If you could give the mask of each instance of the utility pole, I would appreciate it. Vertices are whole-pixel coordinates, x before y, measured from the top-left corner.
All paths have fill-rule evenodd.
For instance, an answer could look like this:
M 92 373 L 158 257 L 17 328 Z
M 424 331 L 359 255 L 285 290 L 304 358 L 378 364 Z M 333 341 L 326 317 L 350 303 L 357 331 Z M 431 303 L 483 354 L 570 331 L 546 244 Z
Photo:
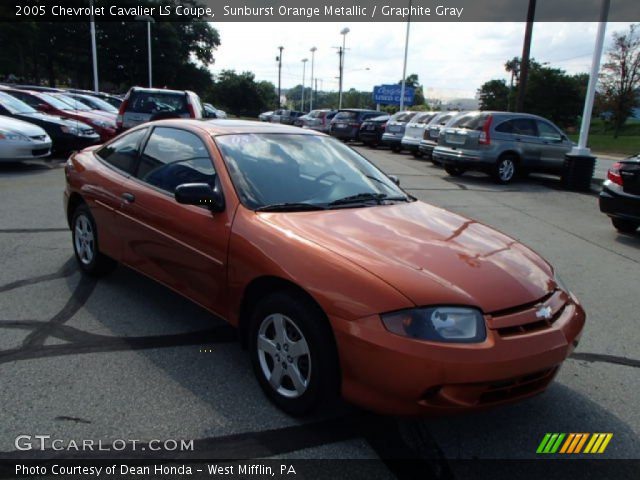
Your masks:
M 278 92 L 277 109 L 281 109 L 281 80 L 282 58 L 282 52 L 284 48 L 283 46 L 278 47 L 279 51 L 279 55 L 275 58 L 278 62 Z
M 339 47 L 340 70 L 339 71 L 339 109 L 343 108 L 342 107 L 343 87 L 344 63 L 344 58 L 346 47 L 346 36 L 351 30 L 347 27 L 346 27 L 340 31 L 340 34 L 343 35 L 343 43 L 342 47 Z
M 315 91 L 314 95 L 316 99 L 317 102 L 318 86 L 318 80 L 319 79 L 315 78 Z
M 301 111 L 304 112 L 304 108 L 305 84 L 305 77 L 306 63 L 309 59 L 305 58 L 303 60 L 302 58 L 303 68 L 302 85 L 301 106 Z
M 524 109 L 524 102 L 529 71 L 530 53 L 532 34 L 533 29 L 536 5 L 536 0 L 529 0 L 529 4 L 527 14 L 527 19 L 520 70 L 520 74 L 517 100 L 516 105 L 516 112 L 522 112 Z
M 96 36 L 94 15 L 92 13 L 90 18 L 90 28 L 92 51 L 93 77 L 94 89 L 95 93 L 99 91 L 97 60 Z M 90 5 L 93 13 L 93 0 L 91 0 Z
M 311 83 L 310 102 L 310 106 L 309 110 L 310 112 L 313 108 L 313 104 L 314 96 L 313 92 L 314 74 L 314 63 L 315 53 L 317 49 L 314 45 L 310 50 L 312 54 L 311 65 L 311 80 L 310 85 Z
M 412 0 L 409 0 L 409 15 L 407 23 L 404 55 L 403 70 L 401 87 L 400 102 L 399 110 L 402 111 L 404 110 L 404 100 L 406 85 L 406 73 L 408 50 L 410 29 L 411 15 Z

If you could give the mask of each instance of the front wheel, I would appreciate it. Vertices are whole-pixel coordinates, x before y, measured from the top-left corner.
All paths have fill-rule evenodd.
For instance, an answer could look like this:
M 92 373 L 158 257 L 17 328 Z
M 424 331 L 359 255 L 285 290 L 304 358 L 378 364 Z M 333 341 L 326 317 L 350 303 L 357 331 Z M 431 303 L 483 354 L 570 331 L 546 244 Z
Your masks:
M 629 220 L 617 218 L 611 218 L 612 223 L 615 229 L 623 233 L 633 233 L 637 230 L 640 225 L 640 223 Z
M 321 405 L 325 405 L 336 397 L 339 387 L 339 371 L 337 353 L 332 333 L 326 317 L 313 302 L 291 292 L 277 292 L 264 298 L 257 304 L 252 316 L 250 332 L 250 352 L 254 372 L 263 391 L 274 404 L 291 415 L 300 416 L 315 410 Z
M 75 256 L 82 271 L 90 275 L 99 276 L 110 272 L 116 267 L 117 263 L 112 259 L 106 256 L 99 251 L 97 228 L 90 210 L 85 203 L 76 208 L 73 214 L 72 221 L 72 239 Z
M 451 176 L 456 177 L 463 175 L 465 171 L 464 169 L 451 165 L 445 165 L 444 168 L 446 173 Z

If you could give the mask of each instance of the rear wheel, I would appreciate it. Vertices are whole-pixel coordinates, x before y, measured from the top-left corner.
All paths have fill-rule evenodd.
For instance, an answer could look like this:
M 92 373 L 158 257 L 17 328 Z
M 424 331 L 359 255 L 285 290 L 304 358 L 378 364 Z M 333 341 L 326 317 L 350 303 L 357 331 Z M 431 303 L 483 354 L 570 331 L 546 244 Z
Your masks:
M 110 272 L 116 267 L 117 263 L 112 259 L 99 252 L 97 228 L 90 210 L 86 204 L 82 204 L 75 209 L 72 219 L 72 239 L 75 256 L 81 269 L 87 274 L 97 276 L 106 274 Z
M 501 184 L 507 184 L 514 180 L 518 172 L 517 167 L 517 157 L 510 155 L 501 156 L 494 167 L 493 176 L 496 181 Z
M 459 167 L 458 167 L 451 165 L 445 165 L 444 168 L 447 174 L 451 176 L 457 177 L 463 175 L 465 172 L 465 170 Z
M 414 158 L 419 159 L 423 157 L 423 155 L 419 150 L 415 150 L 411 152 Z
M 633 233 L 637 230 L 640 225 L 640 223 L 633 221 L 624 219 L 616 218 L 611 218 L 612 223 L 614 227 L 617 230 L 623 233 Z
M 283 291 L 272 294 L 262 299 L 257 305 L 252 315 L 250 333 L 250 352 L 254 372 L 262 389 L 270 400 L 281 409 L 294 416 L 304 415 L 335 399 L 339 388 L 339 371 L 337 353 L 331 329 L 324 315 L 314 303 L 295 293 Z

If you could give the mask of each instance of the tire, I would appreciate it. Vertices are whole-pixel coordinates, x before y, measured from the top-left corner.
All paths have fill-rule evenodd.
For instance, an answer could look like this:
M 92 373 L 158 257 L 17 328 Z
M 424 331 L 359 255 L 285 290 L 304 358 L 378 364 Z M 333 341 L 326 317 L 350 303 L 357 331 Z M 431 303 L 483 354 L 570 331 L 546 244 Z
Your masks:
M 423 156 L 424 155 L 420 152 L 416 150 L 415 149 L 412 153 L 413 157 L 417 159 L 421 159 Z
M 623 233 L 629 233 L 629 234 L 633 233 L 637 230 L 640 225 L 640 223 L 629 220 L 617 218 L 611 218 L 612 223 L 615 229 Z
M 504 155 L 499 158 L 494 167 L 492 174 L 495 181 L 500 184 L 509 184 L 518 176 L 518 158 L 512 155 Z
M 75 256 L 81 270 L 85 273 L 94 276 L 99 276 L 104 275 L 110 272 L 117 266 L 117 262 L 103 254 L 99 250 L 97 228 L 93 217 L 90 210 L 86 204 L 82 204 L 77 207 L 73 213 L 71 225 L 72 235 L 72 242 Z
M 294 292 L 282 291 L 271 294 L 260 300 L 252 312 L 249 343 L 249 349 L 254 372 L 262 389 L 268 398 L 278 407 L 292 416 L 301 416 L 316 410 L 320 407 L 332 404 L 338 396 L 340 378 L 336 346 L 330 326 L 322 311 L 313 302 Z M 289 355 L 294 352 L 299 352 L 299 356 Z
M 451 176 L 456 177 L 462 176 L 465 172 L 465 170 L 459 167 L 458 167 L 451 165 L 446 165 L 445 164 L 444 169 L 447 174 Z
M 393 153 L 400 153 L 402 149 L 401 147 L 396 145 L 392 145 L 390 148 Z

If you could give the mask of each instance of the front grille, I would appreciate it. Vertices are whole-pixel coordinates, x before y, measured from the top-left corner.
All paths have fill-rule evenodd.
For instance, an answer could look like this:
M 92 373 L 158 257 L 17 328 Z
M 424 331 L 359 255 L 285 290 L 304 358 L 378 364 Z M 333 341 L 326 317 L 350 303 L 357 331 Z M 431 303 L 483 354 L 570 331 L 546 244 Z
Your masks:
M 566 307 L 566 305 L 564 305 L 549 319 L 538 320 L 533 322 L 515 326 L 500 328 L 497 329 L 498 333 L 503 337 L 507 337 L 542 330 L 549 328 L 559 319 Z
M 85 129 L 81 129 L 81 134 L 87 136 L 96 134 L 95 133 L 95 131 L 93 129 L 89 128 Z
M 495 382 L 487 384 L 486 390 L 480 395 L 479 404 L 489 404 L 525 396 L 540 390 L 549 384 L 556 372 L 558 367 L 555 367 L 519 377 L 507 380 Z
M 29 138 L 35 141 L 45 141 L 46 137 L 46 135 L 37 135 L 35 136 L 30 136 Z

